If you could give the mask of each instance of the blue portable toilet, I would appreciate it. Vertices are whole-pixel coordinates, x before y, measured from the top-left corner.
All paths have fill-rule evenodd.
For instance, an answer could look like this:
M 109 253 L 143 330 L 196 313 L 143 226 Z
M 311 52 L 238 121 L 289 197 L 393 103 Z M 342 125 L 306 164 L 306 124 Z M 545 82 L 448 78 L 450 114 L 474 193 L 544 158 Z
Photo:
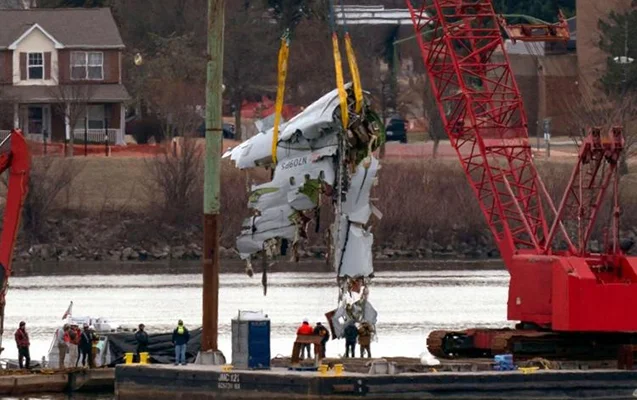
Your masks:
M 270 319 L 261 311 L 257 312 L 251 311 L 239 311 L 237 317 L 232 320 L 232 364 L 235 369 L 270 369 L 271 352 L 270 347 Z

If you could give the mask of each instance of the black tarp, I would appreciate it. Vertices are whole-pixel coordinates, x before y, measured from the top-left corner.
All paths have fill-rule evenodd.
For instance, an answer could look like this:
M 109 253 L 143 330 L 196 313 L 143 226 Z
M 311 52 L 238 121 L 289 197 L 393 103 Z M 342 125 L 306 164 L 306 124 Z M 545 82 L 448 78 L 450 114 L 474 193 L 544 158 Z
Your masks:
M 150 363 L 164 364 L 173 363 L 175 359 L 175 351 L 172 342 L 172 332 L 168 333 L 149 334 L 149 343 L 148 350 Z M 124 363 L 124 359 L 125 353 L 136 353 L 137 345 L 135 338 L 135 332 L 131 333 L 118 333 L 108 334 L 108 342 L 111 358 L 110 366 Z M 197 328 L 190 331 L 190 339 L 187 345 L 186 356 L 186 361 L 190 363 L 194 362 L 201 346 L 201 338 L 202 328 Z M 138 361 L 136 354 L 135 361 Z

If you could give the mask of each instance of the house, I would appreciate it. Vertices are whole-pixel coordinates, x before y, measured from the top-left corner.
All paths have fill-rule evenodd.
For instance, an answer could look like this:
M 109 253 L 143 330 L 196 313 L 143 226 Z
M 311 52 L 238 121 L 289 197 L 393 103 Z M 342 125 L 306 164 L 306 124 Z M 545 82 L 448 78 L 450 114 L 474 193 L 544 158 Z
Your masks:
M 0 101 L 11 110 L 14 118 L 0 118 L 0 131 L 7 131 L 14 127 L 20 127 L 30 140 L 40 141 L 46 138 L 53 141 L 69 140 L 72 134 L 76 141 L 83 142 L 86 134 L 90 142 L 104 142 L 107 134 L 111 143 L 124 144 L 125 121 L 124 102 L 130 98 L 122 82 L 122 52 L 125 47 L 110 10 L 106 8 L 1 10 L 0 19 Z

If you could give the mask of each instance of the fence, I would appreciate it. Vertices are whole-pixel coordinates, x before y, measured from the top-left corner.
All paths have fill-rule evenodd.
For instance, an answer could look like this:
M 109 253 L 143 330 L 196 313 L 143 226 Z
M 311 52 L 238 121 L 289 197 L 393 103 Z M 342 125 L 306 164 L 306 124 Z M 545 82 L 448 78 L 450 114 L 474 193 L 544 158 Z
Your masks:
M 89 143 L 98 143 L 100 144 L 105 142 L 105 133 L 106 133 L 104 129 L 88 129 L 86 137 Z M 76 144 L 84 143 L 85 137 L 85 129 L 76 129 L 73 131 L 74 139 Z M 119 129 L 108 129 L 108 137 L 109 143 L 114 144 L 116 141 L 117 134 L 119 133 Z

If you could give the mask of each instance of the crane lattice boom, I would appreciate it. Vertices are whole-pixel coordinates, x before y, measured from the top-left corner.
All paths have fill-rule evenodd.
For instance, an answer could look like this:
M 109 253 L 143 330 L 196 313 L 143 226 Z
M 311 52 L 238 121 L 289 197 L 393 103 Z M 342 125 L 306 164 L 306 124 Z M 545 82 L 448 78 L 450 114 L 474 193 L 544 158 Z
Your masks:
M 625 147 L 621 127 L 613 127 L 607 135 L 593 127 L 584 142 L 565 193 L 557 211 L 534 166 L 522 98 L 510 66 L 499 24 L 516 40 L 568 40 L 568 30 L 563 17 L 558 24 L 508 26 L 495 14 L 491 0 L 406 0 L 429 79 L 446 132 L 459 158 L 509 272 L 508 320 L 519 321 L 516 330 L 472 329 L 463 332 L 433 331 L 428 338 L 429 351 L 440 356 L 451 354 L 480 355 L 512 351 L 535 355 L 564 354 L 575 356 L 579 350 L 588 355 L 597 353 L 616 354 L 617 346 L 637 339 L 637 317 L 628 305 L 637 303 L 637 258 L 626 256 L 624 247 L 619 245 L 618 162 Z M 611 211 L 612 242 L 606 239 L 602 250 L 592 251 L 588 244 L 609 189 L 614 196 Z M 548 222 L 544 211 L 551 213 L 552 224 Z M 576 236 L 575 245 L 569 234 Z
M 496 15 L 490 0 L 474 1 L 427 1 L 418 9 L 408 2 L 433 91 L 438 103 L 446 131 L 468 177 L 492 232 L 504 258 L 509 260 L 518 250 L 529 249 L 541 252 L 549 230 L 544 214 L 543 202 L 555 209 L 543 186 L 533 163 L 527 128 L 527 119 L 520 93 L 509 64 Z

